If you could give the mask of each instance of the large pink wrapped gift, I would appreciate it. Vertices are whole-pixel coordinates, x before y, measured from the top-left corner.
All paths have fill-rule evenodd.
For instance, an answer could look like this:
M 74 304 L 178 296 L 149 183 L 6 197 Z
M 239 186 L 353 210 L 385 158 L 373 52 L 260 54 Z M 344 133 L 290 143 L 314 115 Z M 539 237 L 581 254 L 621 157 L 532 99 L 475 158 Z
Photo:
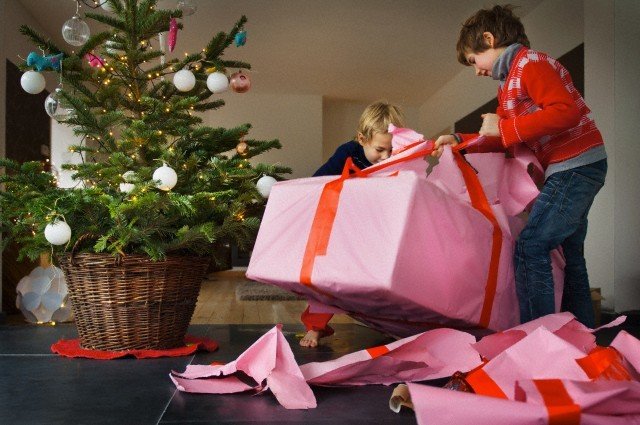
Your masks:
M 432 143 L 423 141 L 403 147 L 400 153 L 383 162 L 363 170 L 344 171 L 342 176 L 306 178 L 277 183 L 273 186 L 247 271 L 248 278 L 278 286 L 306 297 L 312 306 L 323 305 L 345 312 L 361 321 L 398 336 L 412 335 L 434 326 L 503 330 L 518 324 L 519 314 L 515 291 L 512 258 L 514 241 L 525 222 L 519 215 L 539 193 L 526 168 L 536 160 L 530 153 L 516 152 L 515 158 L 507 158 L 502 154 L 474 154 L 466 156 L 447 148 L 432 172 L 427 176 L 428 162 L 423 158 L 431 152 Z M 555 282 L 562 282 L 563 257 L 556 252 L 554 256 Z M 560 306 L 558 290 L 555 305 Z

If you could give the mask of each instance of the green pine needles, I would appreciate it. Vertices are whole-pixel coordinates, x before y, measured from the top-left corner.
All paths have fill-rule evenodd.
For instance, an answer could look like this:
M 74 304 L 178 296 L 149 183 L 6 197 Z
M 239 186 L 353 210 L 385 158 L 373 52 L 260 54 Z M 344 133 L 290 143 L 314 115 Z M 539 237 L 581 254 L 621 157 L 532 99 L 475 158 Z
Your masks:
M 211 68 L 226 73 L 229 68 L 250 69 L 250 64 L 222 57 L 246 22 L 244 15 L 229 32 L 217 33 L 201 52 L 161 63 L 161 50 L 151 48 L 161 32 L 169 31 L 170 18 L 181 18 L 180 10 L 156 10 L 154 0 L 109 0 L 115 12 L 108 14 L 87 13 L 85 17 L 104 24 L 109 30 L 94 35 L 74 54 L 60 48 L 24 25 L 20 30 L 48 54 L 64 53 L 62 70 L 63 96 L 74 112 L 65 122 L 83 142 L 70 148 L 80 159 L 78 163 L 62 165 L 63 169 L 72 171 L 77 187 L 70 189 L 57 188 L 54 176 L 39 162 L 18 163 L 5 159 L 0 160 L 5 172 L 0 178 L 5 190 L 0 193 L 0 229 L 3 233 L 3 245 L 15 240 L 21 247 L 20 256 L 34 258 L 53 249 L 58 254 L 75 246 L 76 252 L 108 253 L 112 255 L 146 254 L 156 261 L 171 253 L 213 255 L 216 243 L 234 242 L 243 248 L 251 246 L 265 202 L 256 189 L 256 182 L 263 174 L 279 178 L 292 171 L 285 166 L 256 163 L 251 158 L 271 149 L 281 147 L 279 140 L 261 141 L 246 138 L 251 127 L 246 123 L 230 129 L 206 127 L 198 113 L 220 108 L 225 102 L 212 99 L 206 83 Z M 73 232 L 70 241 L 65 245 L 53 246 L 45 239 L 44 230 L 47 224 L 64 219 Z M 151 176 L 163 163 L 172 168 L 178 175 L 177 184 L 170 190 L 161 190 Z M 180 92 L 172 83 L 173 73 L 188 68 L 196 78 L 195 87 L 187 92 Z M 105 62 L 103 67 L 90 67 L 84 56 L 89 53 L 99 56 Z M 235 148 L 243 140 L 249 147 L 244 153 L 238 153 Z

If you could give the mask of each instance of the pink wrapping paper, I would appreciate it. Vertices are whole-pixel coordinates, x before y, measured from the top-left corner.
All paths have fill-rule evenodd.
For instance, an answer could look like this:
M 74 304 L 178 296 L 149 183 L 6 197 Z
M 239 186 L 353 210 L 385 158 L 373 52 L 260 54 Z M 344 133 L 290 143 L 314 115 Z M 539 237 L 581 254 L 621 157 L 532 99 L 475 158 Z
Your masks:
M 401 152 L 388 160 L 367 169 L 372 174 L 365 178 L 349 178 L 344 182 L 325 254 L 315 257 L 310 285 L 301 284 L 301 271 L 308 237 L 324 185 L 334 180 L 335 176 L 298 179 L 275 184 L 269 198 L 247 273 L 248 278 L 278 286 L 304 296 L 315 303 L 339 309 L 374 327 L 398 336 L 412 335 L 434 326 L 469 328 L 478 327 L 483 304 L 491 254 L 493 226 L 480 212 L 471 206 L 465 183 L 451 151 L 447 148 L 430 176 L 425 175 L 427 164 L 422 157 L 388 166 L 399 158 L 408 157 L 426 148 L 429 142 L 424 142 Z M 507 159 L 501 154 L 466 155 L 473 167 L 481 171 L 479 176 L 502 234 L 498 281 L 488 326 L 491 330 L 503 330 L 518 324 L 519 316 L 514 285 L 512 258 L 514 241 L 524 222 L 516 217 L 539 193 L 526 171 L 533 156 L 520 155 L 514 159 Z M 557 282 L 562 282 L 563 258 L 556 253 L 554 257 L 554 276 Z M 555 297 L 561 298 L 560 286 Z
M 388 132 L 393 135 L 392 140 L 392 151 L 394 155 L 399 152 L 413 144 L 424 140 L 424 136 L 410 129 L 397 127 L 389 123 Z
M 490 390 L 494 395 L 502 391 L 501 396 L 513 399 L 515 391 L 515 381 L 526 379 L 556 379 L 581 380 L 585 381 L 591 379 L 575 360 L 585 357 L 585 353 L 571 344 L 560 338 L 543 327 L 539 327 L 524 338 L 494 357 L 478 371 L 470 373 L 467 377 L 467 381 L 471 384 L 475 392 L 487 394 Z M 494 389 L 493 385 L 497 386 L 500 390 Z
M 471 334 L 450 329 L 436 329 L 382 346 L 352 353 L 331 361 L 308 363 L 301 366 L 301 370 L 308 383 L 314 385 L 345 385 L 390 384 L 400 382 L 410 382 L 447 377 L 459 370 L 469 370 L 481 364 L 480 357 L 471 346 L 476 340 Z
M 637 368 L 640 364 L 640 341 L 622 330 L 608 348 L 577 344 L 595 331 L 579 324 L 570 313 L 562 313 L 544 317 L 499 334 L 485 338 L 473 347 L 491 359 L 484 366 L 469 373 L 466 378 L 477 394 L 466 393 L 408 383 L 412 401 L 419 424 L 436 423 L 495 425 L 563 424 L 568 425 L 589 424 L 593 425 L 640 424 L 640 387 Z M 623 316 L 603 327 L 615 326 L 625 320 Z
M 625 358 L 628 369 L 632 369 L 632 371 L 636 380 L 640 380 L 640 341 L 625 331 L 620 331 L 609 346 L 614 348 Z
M 306 382 L 295 360 L 291 349 L 281 331 L 281 325 L 278 325 L 265 334 L 234 361 L 225 365 L 216 366 L 208 365 L 189 365 L 184 373 L 172 372 L 169 376 L 180 391 L 199 393 L 212 393 L 219 394 L 240 392 L 250 390 L 263 390 L 270 389 L 281 405 L 288 409 L 301 409 L 316 408 L 315 396 Z M 236 372 L 243 372 L 255 381 L 255 385 L 249 385 L 237 378 Z
M 555 380 L 554 386 L 562 385 L 571 403 L 554 404 L 550 399 L 546 405 L 539 389 L 540 382 L 524 380 L 518 382 L 521 399 L 517 401 L 501 399 L 410 383 L 408 385 L 415 411 L 418 424 L 495 425 L 559 425 L 623 425 L 640 424 L 640 383 L 635 381 L 619 382 L 612 381 L 580 382 Z
M 483 337 L 479 342 L 472 345 L 484 359 L 490 360 L 538 328 L 543 327 L 556 335 L 580 350 L 584 353 L 588 353 L 596 347 L 594 332 L 600 329 L 612 327 L 619 325 L 626 319 L 626 316 L 620 316 L 611 322 L 596 329 L 590 329 L 579 323 L 571 313 L 567 312 L 564 312 L 545 316 L 515 327 L 508 330 Z

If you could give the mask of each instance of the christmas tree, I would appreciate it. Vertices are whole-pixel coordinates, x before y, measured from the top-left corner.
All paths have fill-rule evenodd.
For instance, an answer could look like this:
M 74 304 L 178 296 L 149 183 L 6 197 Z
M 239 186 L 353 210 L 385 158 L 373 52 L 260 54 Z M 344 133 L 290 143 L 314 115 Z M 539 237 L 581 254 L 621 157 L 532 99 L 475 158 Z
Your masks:
M 25 25 L 21 29 L 47 56 L 24 62 L 21 69 L 50 68 L 60 78 L 61 86 L 47 99 L 48 114 L 72 128 L 81 141 L 70 148 L 82 160 L 74 164 L 63 164 L 62 169 L 71 170 L 78 185 L 72 189 L 57 188 L 54 175 L 38 162 L 16 163 L 6 159 L 0 160 L 6 174 L 0 178 L 6 189 L 0 193 L 1 223 L 4 245 L 13 240 L 22 246 L 20 253 L 34 259 L 49 250 L 103 253 L 114 255 L 145 254 L 157 261 L 172 253 L 212 255 L 216 242 L 233 242 L 242 248 L 250 244 L 258 227 L 264 201 L 256 186 L 258 180 L 268 175 L 278 179 L 291 170 L 284 166 L 253 163 L 250 158 L 281 145 L 278 140 L 262 141 L 247 139 L 251 124 L 243 124 L 231 129 L 206 127 L 198 113 L 219 109 L 225 102 L 211 96 L 227 87 L 230 70 L 250 69 L 249 63 L 222 58 L 225 50 L 232 45 L 241 46 L 245 42 L 244 16 L 227 32 L 218 32 L 203 50 L 180 59 L 164 61 L 164 49 L 153 48 L 164 41 L 163 33 L 168 32 L 169 45 L 175 42 L 182 10 L 156 10 L 156 0 L 108 0 L 110 14 L 86 13 L 87 18 L 104 24 L 108 29 L 90 37 L 74 53 L 61 48 Z

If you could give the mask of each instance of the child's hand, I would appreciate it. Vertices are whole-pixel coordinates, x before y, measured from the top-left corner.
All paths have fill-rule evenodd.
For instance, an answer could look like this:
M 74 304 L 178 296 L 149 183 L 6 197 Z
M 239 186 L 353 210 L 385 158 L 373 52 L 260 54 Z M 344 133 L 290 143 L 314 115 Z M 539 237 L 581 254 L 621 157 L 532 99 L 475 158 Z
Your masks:
M 485 136 L 493 136 L 500 137 L 499 121 L 500 117 L 496 114 L 491 113 L 487 113 L 481 115 L 483 122 L 479 132 L 480 135 Z
M 444 135 L 439 136 L 435 142 L 434 149 L 431 156 L 438 158 L 442 155 L 443 151 L 445 145 L 449 145 L 453 147 L 459 143 L 454 136 L 450 134 Z

